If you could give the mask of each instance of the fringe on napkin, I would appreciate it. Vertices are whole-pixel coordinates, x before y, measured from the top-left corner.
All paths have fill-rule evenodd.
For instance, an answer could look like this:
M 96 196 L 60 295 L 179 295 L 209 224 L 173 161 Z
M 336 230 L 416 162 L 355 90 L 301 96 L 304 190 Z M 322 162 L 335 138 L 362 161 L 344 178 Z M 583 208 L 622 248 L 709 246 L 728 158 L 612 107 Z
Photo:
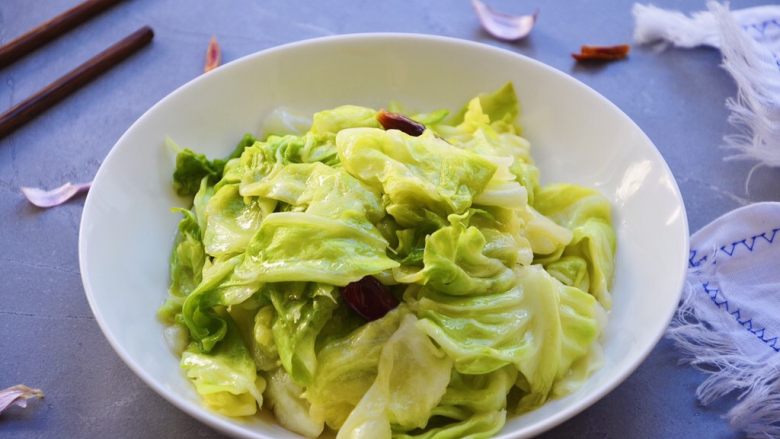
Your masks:
M 634 39 L 640 43 L 667 41 L 679 47 L 693 47 L 704 44 L 719 47 L 723 56 L 722 67 L 732 75 L 738 87 L 738 95 L 725 101 L 731 113 L 728 120 L 737 129 L 737 133 L 724 137 L 725 147 L 734 152 L 726 160 L 752 160 L 757 162 L 747 177 L 746 189 L 753 171 L 762 166 L 780 167 L 780 54 L 776 55 L 769 49 L 752 38 L 735 17 L 740 11 L 730 12 L 727 6 L 714 1 L 707 2 L 709 11 L 695 13 L 688 17 L 677 11 L 668 11 L 652 6 L 635 4 L 633 10 L 636 21 Z M 760 38 L 775 25 L 780 26 L 776 20 L 754 22 L 752 30 Z
M 718 33 L 714 26 L 714 19 L 709 12 L 695 12 L 689 17 L 678 11 L 666 10 L 650 5 L 635 4 L 632 11 L 635 21 L 634 39 L 639 44 L 671 42 L 674 46 L 685 48 L 692 48 L 704 44 L 717 47 L 720 40 Z
M 744 328 L 738 325 L 730 326 L 714 321 L 719 318 L 731 320 L 730 316 L 719 310 L 713 312 L 709 302 L 709 298 L 702 299 L 702 293 L 696 290 L 702 286 L 695 280 L 700 276 L 691 268 L 682 296 L 682 300 L 667 332 L 667 337 L 673 340 L 681 353 L 681 361 L 709 375 L 697 389 L 696 396 L 703 405 L 708 405 L 726 395 L 736 393 L 738 401 L 725 415 L 733 428 L 745 432 L 750 438 L 780 438 L 780 355 L 774 354 L 759 360 L 743 351 L 745 332 Z

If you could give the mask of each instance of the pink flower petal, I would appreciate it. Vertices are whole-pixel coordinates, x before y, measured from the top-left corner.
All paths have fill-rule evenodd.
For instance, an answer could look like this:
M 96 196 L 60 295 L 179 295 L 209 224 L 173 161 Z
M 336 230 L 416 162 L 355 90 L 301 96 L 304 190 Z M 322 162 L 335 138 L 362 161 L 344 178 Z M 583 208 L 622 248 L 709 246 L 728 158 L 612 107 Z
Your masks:
M 525 37 L 530 33 L 534 26 L 539 12 L 538 9 L 532 14 L 519 16 L 515 16 L 494 11 L 486 5 L 480 0 L 472 0 L 473 5 L 484 29 L 493 36 L 499 39 L 509 41 L 516 41 Z
M 27 404 L 27 400 L 33 398 L 43 398 L 44 396 L 43 392 L 39 389 L 35 389 L 22 385 L 16 385 L 0 391 L 0 414 L 11 406 L 16 405 L 20 407 L 25 408 Z
M 221 62 L 221 49 L 219 44 L 217 41 L 215 36 L 212 36 L 207 48 L 205 64 L 204 69 L 204 73 L 212 70 L 219 66 Z
M 88 191 L 91 185 L 91 181 L 87 183 L 73 184 L 69 182 L 57 188 L 48 191 L 37 188 L 27 187 L 20 187 L 21 191 L 31 204 L 43 208 L 47 208 L 57 206 L 67 201 L 77 194 Z

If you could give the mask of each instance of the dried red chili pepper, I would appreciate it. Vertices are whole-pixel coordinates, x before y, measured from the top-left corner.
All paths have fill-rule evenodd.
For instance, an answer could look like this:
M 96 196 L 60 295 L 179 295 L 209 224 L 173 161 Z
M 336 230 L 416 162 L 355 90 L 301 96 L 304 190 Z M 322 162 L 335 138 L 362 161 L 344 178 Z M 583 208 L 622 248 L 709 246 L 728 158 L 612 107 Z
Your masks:
M 399 130 L 411 136 L 420 136 L 425 130 L 425 125 L 422 124 L 410 118 L 398 113 L 388 112 L 384 110 L 380 110 L 376 117 L 378 121 L 385 130 L 394 129 Z
M 349 306 L 362 317 L 369 321 L 377 320 L 399 305 L 399 302 L 375 277 L 367 276 L 356 282 L 352 282 L 342 289 L 342 297 Z
M 611 61 L 623 59 L 627 56 L 630 50 L 630 46 L 626 44 L 621 45 L 611 46 L 594 46 L 584 45 L 582 46 L 579 54 L 572 54 L 572 56 L 577 62 L 590 61 Z

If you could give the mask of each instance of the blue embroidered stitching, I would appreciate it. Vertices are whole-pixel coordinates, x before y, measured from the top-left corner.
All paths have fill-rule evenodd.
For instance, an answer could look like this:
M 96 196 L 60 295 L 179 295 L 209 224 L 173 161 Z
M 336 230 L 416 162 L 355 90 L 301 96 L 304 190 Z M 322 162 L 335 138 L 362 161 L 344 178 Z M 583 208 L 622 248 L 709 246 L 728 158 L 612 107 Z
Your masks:
M 729 303 L 723 294 L 718 288 L 710 287 L 710 281 L 702 282 L 703 290 L 709 297 L 712 302 L 719 308 L 723 308 L 728 313 L 733 316 L 738 323 L 754 335 L 761 341 L 776 352 L 780 352 L 780 346 L 777 347 L 778 337 L 769 338 L 765 338 L 766 329 L 765 327 L 753 329 L 753 318 L 742 320 L 742 311 L 738 308 L 731 310 Z M 775 239 L 780 231 L 780 227 L 772 229 L 752 236 L 748 238 L 741 239 L 720 247 L 717 252 L 723 253 L 726 257 L 733 257 L 737 250 L 743 248 L 750 252 L 755 251 L 757 243 L 764 242 L 770 245 L 774 244 Z M 708 254 L 698 257 L 699 251 L 695 249 L 691 249 L 689 255 L 689 268 L 697 268 L 709 260 Z M 716 264 L 718 259 L 714 259 L 711 264 Z M 780 27 L 780 23 L 774 22 L 778 27 Z M 771 232 L 771 236 L 766 235 Z M 719 294 L 722 300 L 718 298 Z
M 703 292 L 707 294 L 712 302 L 719 308 L 724 308 L 730 315 L 734 316 L 736 322 L 758 338 L 758 339 L 776 352 L 780 352 L 780 347 L 776 346 L 779 337 L 775 337 L 768 339 L 764 337 L 766 330 L 765 326 L 754 330 L 752 318 L 744 320 L 741 320 L 741 310 L 737 309 L 733 311 L 730 311 L 728 301 L 723 294 L 718 288 L 709 288 L 710 281 L 700 283 L 703 289 Z M 719 302 L 718 298 L 718 294 L 724 299 Z
M 730 257 L 732 256 L 740 244 L 745 247 L 748 251 L 752 252 L 754 248 L 758 238 L 763 238 L 767 243 L 772 244 L 775 238 L 778 231 L 780 231 L 780 228 L 772 229 L 772 234 L 770 239 L 766 235 L 767 232 L 752 236 L 750 239 L 750 244 L 747 243 L 747 238 L 737 241 L 731 243 L 731 250 L 726 250 L 726 246 L 721 246 L 720 249 L 722 251 Z
M 743 247 L 750 252 L 754 251 L 756 244 L 762 240 L 769 244 L 773 244 L 778 232 L 780 232 L 780 228 L 774 228 L 769 231 L 765 232 L 743 239 L 735 241 L 727 245 L 723 245 L 718 250 L 729 257 L 732 257 L 738 249 Z M 696 268 L 708 260 L 707 254 L 698 259 L 695 258 L 699 253 L 699 251 L 695 249 L 691 249 L 689 255 L 689 268 Z M 771 232 L 771 236 L 766 235 Z
M 760 42 L 771 37 L 767 36 L 767 29 L 772 25 L 780 29 L 780 21 L 777 19 L 770 19 L 762 22 L 745 25 L 741 26 L 746 33 L 751 34 L 751 30 L 756 32 L 752 36 L 755 40 Z M 777 66 L 780 67 L 780 58 L 775 52 L 770 52 Z
M 708 260 L 708 256 L 706 255 L 702 256 L 699 260 L 694 260 L 697 254 L 697 250 L 693 249 L 691 249 L 689 255 L 689 268 L 695 268 L 700 266 L 700 265 Z
M 742 28 L 746 31 L 754 30 L 762 37 L 766 36 L 766 30 L 772 25 L 776 26 L 776 27 L 780 28 L 780 21 L 777 19 L 770 19 L 762 22 L 747 25 L 743 25 Z

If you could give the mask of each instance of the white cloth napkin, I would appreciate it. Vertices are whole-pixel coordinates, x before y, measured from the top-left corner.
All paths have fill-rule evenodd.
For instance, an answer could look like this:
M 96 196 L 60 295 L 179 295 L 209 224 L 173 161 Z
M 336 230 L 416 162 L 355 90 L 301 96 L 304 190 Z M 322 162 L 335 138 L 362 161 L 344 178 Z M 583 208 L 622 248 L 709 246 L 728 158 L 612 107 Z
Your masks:
M 698 399 L 705 405 L 734 391 L 740 399 L 726 415 L 734 428 L 744 431 L 751 437 L 780 437 L 780 202 L 767 202 L 753 204 L 727 213 L 692 235 L 688 277 L 681 304 L 668 333 L 683 353 L 683 360 L 710 375 L 697 389 Z
M 733 427 L 752 437 L 780 437 L 780 203 L 758 203 L 735 210 L 715 220 L 692 236 L 688 277 L 681 304 L 668 333 L 683 353 L 683 359 L 709 375 L 697 390 L 698 399 L 706 405 L 728 394 L 735 394 L 739 399 L 726 415 Z M 726 159 L 751 159 L 759 166 L 780 166 L 780 6 L 766 6 L 730 11 L 727 6 L 710 0 L 707 11 L 694 13 L 689 17 L 679 12 L 636 4 L 633 10 L 636 21 L 635 38 L 638 43 L 657 43 L 689 48 L 704 45 L 719 48 L 723 56 L 723 67 L 733 76 L 738 88 L 738 95 L 725 101 L 731 112 L 729 120 L 739 132 L 724 138 L 725 146 L 734 153 Z
M 688 17 L 680 12 L 663 10 L 653 6 L 635 4 L 633 11 L 636 22 L 634 38 L 639 43 L 670 43 L 677 47 L 688 48 L 703 45 L 719 48 L 723 56 L 723 66 L 733 77 L 738 87 L 738 95 L 725 101 L 731 113 L 728 121 L 737 128 L 737 133 L 725 137 L 725 146 L 734 153 L 726 159 L 747 159 L 757 161 L 756 166 L 780 166 L 780 6 L 763 6 L 731 11 L 725 6 L 710 0 L 707 4 L 708 11 L 697 12 Z

